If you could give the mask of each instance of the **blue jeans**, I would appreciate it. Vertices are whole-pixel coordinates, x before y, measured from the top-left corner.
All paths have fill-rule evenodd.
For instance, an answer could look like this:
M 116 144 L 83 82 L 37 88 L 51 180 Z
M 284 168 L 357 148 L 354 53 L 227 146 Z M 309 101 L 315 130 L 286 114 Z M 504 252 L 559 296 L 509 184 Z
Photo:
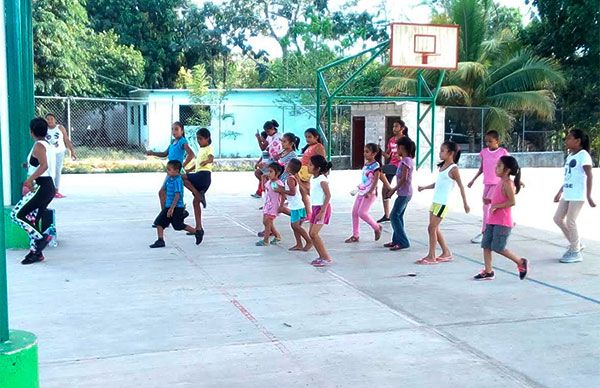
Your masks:
M 398 196 L 395 201 L 393 208 L 390 215 L 391 223 L 393 229 L 393 233 L 392 242 L 396 245 L 398 245 L 403 248 L 407 248 L 410 246 L 410 242 L 408 238 L 404 229 L 404 214 L 406 210 L 408 203 L 411 199 L 411 196 Z

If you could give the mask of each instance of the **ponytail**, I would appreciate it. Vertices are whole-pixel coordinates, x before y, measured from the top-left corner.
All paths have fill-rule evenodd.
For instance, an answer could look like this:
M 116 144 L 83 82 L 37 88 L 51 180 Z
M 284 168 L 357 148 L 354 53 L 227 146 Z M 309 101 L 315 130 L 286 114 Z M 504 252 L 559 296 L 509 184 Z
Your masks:
M 319 173 L 317 174 L 320 175 L 327 175 L 332 168 L 332 163 L 327 161 L 322 155 L 313 155 L 310 160 L 311 164 L 317 168 Z
M 274 119 L 273 120 L 267 121 L 263 126 L 263 128 L 265 131 L 269 129 L 274 129 L 277 133 L 277 129 L 279 126 L 278 122 Z
M 568 132 L 576 139 L 580 139 L 581 148 L 589 153 L 590 151 L 590 143 L 589 136 L 583 131 L 579 129 L 573 129 Z
M 376 162 L 378 162 L 381 166 L 382 164 L 382 151 L 380 146 L 374 143 L 369 143 L 365 145 L 365 148 L 368 148 L 371 152 L 376 154 L 374 158 Z
M 294 134 L 290 132 L 291 133 L 285 133 L 283 136 L 284 139 L 285 137 L 288 141 L 292 143 L 292 149 L 295 151 L 297 151 L 300 143 L 300 138 Z
M 306 134 L 310 134 L 316 138 L 317 138 L 318 143 L 321 143 L 322 145 L 322 141 L 320 133 L 314 128 L 308 128 L 304 133 Z M 302 153 L 306 152 L 310 145 L 308 144 L 302 149 Z
M 460 158 L 462 152 L 459 145 L 455 142 L 451 141 L 447 141 L 441 144 L 444 146 L 448 149 L 448 152 L 452 152 L 453 154 L 453 164 L 457 164 Z M 440 162 L 442 163 L 438 163 L 438 167 L 442 167 L 444 165 L 444 161 Z
M 509 170 L 509 175 L 515 176 L 514 180 L 514 184 L 516 189 L 516 193 L 518 194 L 521 188 L 521 170 L 519 165 L 517 161 L 514 157 L 506 155 L 501 157 L 500 160 L 504 167 Z

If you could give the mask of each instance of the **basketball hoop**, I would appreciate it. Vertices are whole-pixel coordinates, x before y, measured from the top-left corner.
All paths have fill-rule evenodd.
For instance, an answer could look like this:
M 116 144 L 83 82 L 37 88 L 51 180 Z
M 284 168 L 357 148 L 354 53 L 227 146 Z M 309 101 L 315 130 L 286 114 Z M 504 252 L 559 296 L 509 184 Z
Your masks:
M 458 25 L 438 25 L 426 24 L 392 23 L 391 28 L 392 29 L 390 49 L 390 66 L 402 68 L 418 68 L 445 69 L 456 70 L 458 61 Z

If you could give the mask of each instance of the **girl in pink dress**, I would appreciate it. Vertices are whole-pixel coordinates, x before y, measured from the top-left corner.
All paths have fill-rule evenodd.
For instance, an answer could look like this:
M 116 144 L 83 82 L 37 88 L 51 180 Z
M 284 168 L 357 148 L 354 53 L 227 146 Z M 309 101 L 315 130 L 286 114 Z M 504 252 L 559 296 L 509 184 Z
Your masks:
M 271 244 L 278 244 L 281 240 L 281 234 L 275 229 L 274 222 L 278 214 L 284 198 L 280 193 L 280 191 L 284 186 L 283 182 L 279 179 L 283 171 L 283 167 L 278 162 L 273 162 L 268 167 L 268 179 L 265 183 L 265 198 L 263 208 L 263 212 L 264 238 L 256 243 L 257 246 L 267 246 Z M 269 241 L 270 236 L 274 236 L 273 240 Z
M 511 209 L 515 204 L 515 194 L 519 192 L 521 187 L 520 180 L 521 172 L 516 159 L 511 156 L 502 156 L 496 165 L 495 172 L 500 181 L 492 190 L 490 198 L 490 209 L 486 225 L 481 244 L 483 251 L 485 268 L 478 274 L 474 276 L 474 280 L 493 280 L 495 276 L 492 265 L 492 251 L 500 254 L 513 261 L 517 266 L 520 280 L 522 280 L 526 277 L 528 269 L 528 262 L 526 258 L 521 258 L 506 248 L 508 238 L 512 230 L 513 224 Z M 514 183 L 509 177 L 514 176 Z

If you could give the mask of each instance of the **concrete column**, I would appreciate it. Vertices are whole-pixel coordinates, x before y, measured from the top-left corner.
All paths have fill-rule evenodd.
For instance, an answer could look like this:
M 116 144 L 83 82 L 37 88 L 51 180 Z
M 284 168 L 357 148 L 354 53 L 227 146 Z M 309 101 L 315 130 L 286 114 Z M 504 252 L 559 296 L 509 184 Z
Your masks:
M 14 330 L 10 332 L 10 340 L 5 342 L 0 342 L 0 387 L 7 388 L 39 388 L 37 340 L 33 334 L 23 331 Z

